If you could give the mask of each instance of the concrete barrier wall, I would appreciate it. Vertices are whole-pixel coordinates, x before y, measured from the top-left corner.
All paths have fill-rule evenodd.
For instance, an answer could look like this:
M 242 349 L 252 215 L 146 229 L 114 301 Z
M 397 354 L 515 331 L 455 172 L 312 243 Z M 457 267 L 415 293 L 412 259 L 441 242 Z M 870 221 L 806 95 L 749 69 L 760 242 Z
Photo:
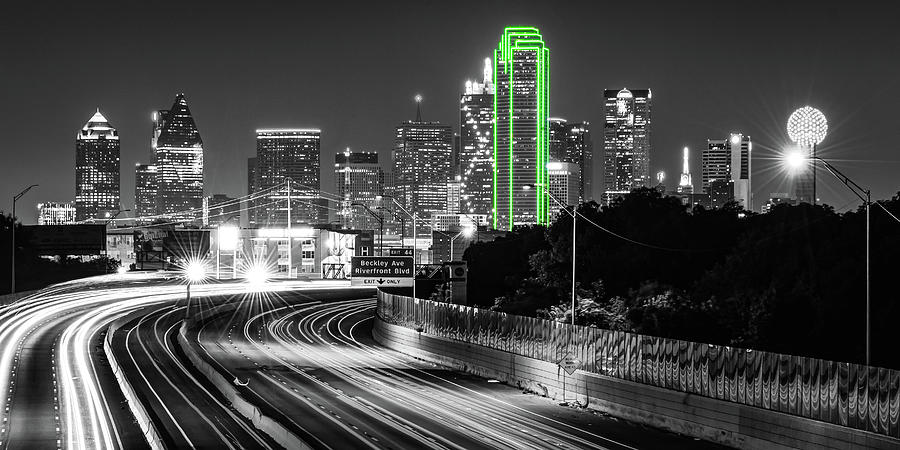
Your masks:
M 127 378 L 122 371 L 113 351 L 112 352 L 111 340 L 115 332 L 123 325 L 134 319 L 135 314 L 130 314 L 111 323 L 107 329 L 106 337 L 104 340 L 103 348 L 118 384 L 126 399 L 129 407 L 150 447 L 155 450 L 165 448 L 158 432 L 144 406 L 139 400 Z
M 532 392 L 560 400 L 576 401 L 591 408 L 608 413 L 616 417 L 739 448 L 757 449 L 790 448 L 829 448 L 838 449 L 861 448 L 893 449 L 900 448 L 900 440 L 872 433 L 754 407 L 604 376 L 578 370 L 570 377 L 552 363 L 478 345 L 418 332 L 412 329 L 387 323 L 376 316 L 373 334 L 376 341 L 387 347 L 421 359 L 451 367 L 484 377 L 493 378 Z
M 255 406 L 243 398 L 231 381 L 227 379 L 206 361 L 189 341 L 186 335 L 186 327 L 183 323 L 178 335 L 178 344 L 193 366 L 205 376 L 235 409 L 239 413 L 251 421 L 256 428 L 267 434 L 280 445 L 287 449 L 307 450 L 311 448 L 306 442 L 275 420 L 265 415 Z

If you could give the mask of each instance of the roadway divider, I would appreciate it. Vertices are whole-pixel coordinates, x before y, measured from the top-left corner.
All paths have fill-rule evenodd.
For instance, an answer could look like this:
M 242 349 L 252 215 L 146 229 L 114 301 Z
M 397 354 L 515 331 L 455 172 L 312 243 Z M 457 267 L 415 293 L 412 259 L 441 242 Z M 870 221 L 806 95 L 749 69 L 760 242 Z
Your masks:
M 891 437 L 785 413 L 616 378 L 579 369 L 570 375 L 556 363 L 429 332 L 422 319 L 401 324 L 389 323 L 382 318 L 383 294 L 379 293 L 379 312 L 374 319 L 373 338 L 381 345 L 419 359 L 500 381 L 543 396 L 579 404 L 623 419 L 738 448 L 762 449 L 815 448 L 875 448 L 879 449 L 900 448 L 900 441 Z M 482 334 L 491 332 L 483 329 Z
M 165 448 L 162 440 L 149 415 L 144 406 L 140 401 L 133 388 L 124 374 L 118 362 L 112 349 L 111 341 L 115 332 L 125 324 L 133 320 L 144 313 L 140 311 L 120 318 L 114 321 L 108 326 L 106 336 L 103 342 L 103 348 L 121 391 L 126 399 L 129 408 L 138 423 L 141 430 L 147 442 L 152 449 L 156 450 L 160 450 Z
M 228 380 L 202 357 L 187 338 L 187 324 L 183 323 L 179 331 L 177 341 L 182 350 L 192 365 L 207 378 L 220 393 L 232 406 L 237 412 L 252 422 L 255 427 L 268 435 L 277 443 L 287 449 L 307 450 L 311 448 L 307 443 L 276 420 L 263 414 L 258 407 L 243 398 L 232 381 Z

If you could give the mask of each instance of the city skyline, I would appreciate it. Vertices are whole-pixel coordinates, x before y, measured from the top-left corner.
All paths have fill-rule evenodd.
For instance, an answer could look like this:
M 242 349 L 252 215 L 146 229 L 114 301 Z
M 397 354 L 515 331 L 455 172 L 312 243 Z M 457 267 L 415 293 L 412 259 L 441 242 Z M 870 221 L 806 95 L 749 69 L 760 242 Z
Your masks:
M 386 161 L 392 125 L 407 117 L 413 95 L 422 93 L 425 116 L 453 125 L 465 80 L 481 70 L 481 58 L 492 50 L 501 28 L 512 23 L 539 27 L 554 51 L 550 115 L 602 124 L 602 90 L 619 86 L 649 87 L 655 91 L 651 174 L 663 168 L 669 175 L 680 173 L 682 147 L 702 148 L 706 138 L 739 130 L 754 137 L 754 195 L 763 199 L 771 192 L 788 192 L 789 178 L 779 170 L 775 152 L 789 143 L 783 125 L 791 111 L 808 103 L 821 109 L 835 126 L 819 149 L 820 155 L 844 161 L 850 175 L 865 176 L 875 198 L 887 198 L 897 192 L 892 176 L 900 167 L 892 148 L 897 134 L 881 98 L 896 96 L 898 68 L 868 56 L 883 53 L 898 41 L 877 25 L 881 19 L 852 12 L 838 16 L 829 6 L 813 9 L 791 4 L 771 18 L 763 7 L 740 8 L 741 21 L 762 20 L 767 34 L 744 39 L 731 36 L 697 43 L 701 25 L 711 17 L 739 12 L 736 7 L 699 4 L 689 11 L 669 10 L 663 4 L 645 18 L 653 32 L 632 42 L 621 56 L 632 64 L 611 64 L 603 57 L 595 35 L 568 30 L 585 19 L 550 12 L 506 11 L 498 5 L 488 5 L 483 17 L 464 16 L 468 31 L 463 35 L 429 19 L 413 27 L 418 40 L 392 36 L 390 46 L 402 42 L 418 50 L 453 41 L 455 49 L 445 58 L 422 56 L 420 65 L 390 56 L 399 64 L 381 76 L 366 69 L 348 76 L 328 62 L 354 41 L 352 32 L 315 49 L 313 61 L 322 61 L 298 77 L 295 66 L 279 62 L 282 75 L 239 72 L 227 78 L 197 62 L 187 62 L 185 70 L 168 77 L 148 77 L 145 63 L 186 62 L 189 54 L 216 46 L 215 39 L 203 38 L 200 31 L 185 31 L 186 48 L 166 57 L 151 42 L 154 35 L 130 38 L 148 51 L 126 56 L 113 78 L 98 76 L 105 68 L 80 65 L 62 83 L 50 68 L 68 60 L 66 49 L 75 44 L 53 39 L 85 12 L 56 9 L 45 23 L 60 29 L 40 40 L 19 42 L 16 49 L 1 43 L 3 58 L 27 61 L 40 55 L 39 63 L 8 73 L 11 102 L 23 107 L 3 109 L 3 130 L 9 138 L 2 153 L 7 162 L 20 169 L 0 180 L 2 190 L 11 192 L 34 181 L 41 185 L 36 197 L 43 201 L 71 201 L 71 130 L 84 121 L 84 111 L 99 107 L 122 135 L 122 167 L 148 162 L 147 121 L 154 108 L 177 92 L 185 92 L 204 138 L 207 195 L 218 193 L 237 195 L 244 192 L 245 164 L 234 162 L 252 156 L 256 127 L 313 126 L 323 128 L 322 157 L 327 159 L 347 147 L 376 149 Z M 222 24 L 204 16 L 202 6 L 191 6 L 183 16 L 160 24 L 162 31 L 195 20 L 201 30 L 221 37 L 238 30 L 227 42 L 236 44 L 236 62 L 256 58 L 268 61 L 297 42 L 272 31 L 253 41 L 242 27 L 233 27 L 241 12 L 228 6 L 216 12 Z M 706 73 L 698 63 L 727 56 L 729 50 L 742 56 L 742 70 L 724 77 Z M 819 197 L 838 208 L 854 208 L 853 197 L 829 182 L 820 180 Z M 154 11 L 139 20 L 133 9 L 113 8 L 108 12 L 139 32 L 159 16 Z M 685 32 L 670 44 L 675 57 L 651 48 L 651 38 L 675 29 Z M 122 208 L 133 208 L 134 173 L 128 169 L 121 174 Z M 346 84 L 362 74 L 379 84 L 378 92 Z M 30 6 L 15 6 L 23 23 L 44 13 Z M 879 68 L 860 75 L 848 69 L 862 61 Z M 17 36 L 25 30 L 13 21 L 2 32 Z M 21 209 L 22 220 L 35 223 L 36 209 Z M 779 67 L 780 81 L 768 81 L 765 75 L 771 67 Z M 849 32 L 839 37 L 824 31 L 839 24 Z M 318 96 L 314 90 L 333 91 L 344 86 L 341 95 Z M 251 13 L 245 28 L 251 30 L 261 26 Z M 82 30 L 85 39 L 101 38 L 99 31 Z M 331 21 L 325 20 L 308 38 L 321 34 Z M 324 186 L 332 186 L 331 172 L 321 174 Z M 365 11 L 347 18 L 354 23 L 364 20 Z M 691 172 L 699 174 L 699 158 L 692 158 Z M 259 56 L 247 50 L 266 43 Z M 201 59 L 215 58 L 222 50 L 213 50 Z M 11 207 L 7 198 L 0 206 L 7 213 Z M 235 63 L 223 62 L 218 67 L 233 69 Z M 859 96 L 858 85 L 872 86 Z M 595 132 L 595 162 L 600 142 Z M 322 83 L 334 89 L 312 89 Z M 462 13 L 445 8 L 454 18 Z M 326 101 L 337 108 L 322 108 Z M 614 6 L 602 14 L 615 14 Z M 390 20 L 404 20 L 406 13 Z

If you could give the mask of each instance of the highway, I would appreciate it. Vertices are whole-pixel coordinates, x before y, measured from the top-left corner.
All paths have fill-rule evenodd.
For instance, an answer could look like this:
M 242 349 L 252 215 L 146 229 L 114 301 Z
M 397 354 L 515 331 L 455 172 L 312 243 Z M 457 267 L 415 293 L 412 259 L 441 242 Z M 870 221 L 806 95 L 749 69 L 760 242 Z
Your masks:
M 706 443 L 612 419 L 597 414 L 556 405 L 548 399 L 526 394 L 512 387 L 427 364 L 378 346 L 371 338 L 374 298 L 334 300 L 312 296 L 299 302 L 237 317 L 233 314 L 220 315 L 188 333 L 190 341 L 228 379 L 236 379 L 247 386 L 238 387 L 242 394 L 315 448 L 421 448 L 446 449 L 495 448 L 523 449 L 562 448 L 706 448 Z

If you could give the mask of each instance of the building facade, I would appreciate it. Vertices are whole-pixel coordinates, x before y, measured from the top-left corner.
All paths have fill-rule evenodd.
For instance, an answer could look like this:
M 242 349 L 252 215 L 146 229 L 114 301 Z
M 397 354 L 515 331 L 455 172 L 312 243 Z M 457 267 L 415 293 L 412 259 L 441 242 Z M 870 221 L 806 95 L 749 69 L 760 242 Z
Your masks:
M 689 147 L 683 147 L 683 167 L 679 182 L 677 189 L 677 193 L 682 194 L 693 194 L 693 186 L 689 163 Z
M 553 161 L 547 164 L 549 184 L 549 192 L 552 197 L 549 208 L 552 217 L 554 211 L 558 211 L 561 207 L 557 201 L 566 206 L 573 205 L 578 205 L 580 201 L 581 178 L 581 169 L 579 165 L 574 163 Z
M 652 95 L 650 90 L 604 90 L 605 105 L 605 116 L 603 142 L 604 150 L 603 191 L 602 204 L 607 205 L 615 198 L 628 193 L 633 189 L 652 186 L 650 170 L 652 109 L 651 101 Z
M 76 206 L 71 202 L 46 202 L 37 204 L 38 212 L 38 225 L 61 225 L 74 224 L 76 220 Z
M 383 170 L 379 163 L 378 153 L 361 151 L 352 152 L 348 147 L 344 152 L 335 154 L 334 172 L 335 180 L 335 192 L 340 200 L 339 220 L 344 228 L 360 230 L 375 230 L 379 228 L 379 220 L 374 218 L 361 206 L 354 206 L 354 202 L 370 208 L 375 214 L 385 215 L 374 210 L 380 205 L 380 197 L 384 195 L 385 175 Z
M 76 220 L 81 221 L 101 219 L 117 212 L 120 208 L 120 143 L 117 131 L 98 110 L 76 135 L 75 178 L 75 198 Z
M 156 212 L 170 220 L 188 222 L 200 219 L 203 199 L 203 167 L 204 163 L 203 144 L 199 131 L 183 94 L 178 94 L 170 110 L 155 112 L 152 142 L 155 151 L 157 176 L 156 180 Z
M 495 91 L 493 141 L 494 164 L 493 187 L 493 225 L 495 229 L 508 230 L 518 225 L 547 224 L 549 200 L 546 193 L 548 183 L 546 165 L 549 161 L 549 98 L 550 50 L 546 46 L 538 29 L 530 27 L 508 27 L 504 31 L 494 55 L 494 75 Z
M 578 203 L 586 202 L 594 199 L 593 190 L 593 148 L 591 139 L 589 122 L 578 122 L 570 123 L 560 118 L 550 118 L 549 123 L 549 144 L 550 160 L 559 162 L 576 164 L 578 168 Z
M 254 221 L 258 226 L 283 225 L 288 223 L 288 215 L 292 224 L 304 223 L 313 224 L 321 222 L 321 216 L 325 211 L 320 198 L 320 161 L 321 129 L 258 129 L 256 133 L 257 152 L 255 171 L 254 191 L 262 193 L 253 203 L 253 213 Z
M 752 210 L 751 171 L 751 157 L 752 143 L 750 137 L 739 133 L 732 133 L 727 139 L 709 139 L 705 150 L 702 155 L 701 167 L 702 185 L 704 191 L 714 197 L 722 197 L 727 192 L 728 199 L 736 201 L 746 210 Z M 717 186 L 713 184 L 718 181 Z
M 493 169 L 493 144 L 494 101 L 495 89 L 492 78 L 493 70 L 490 58 L 486 58 L 482 82 L 468 80 L 465 85 L 465 91 L 460 100 L 460 127 L 459 166 L 458 173 L 461 183 L 459 210 L 471 214 L 482 214 L 490 216 L 492 209 Z
M 143 223 L 151 222 L 156 214 L 156 203 L 157 191 L 156 187 L 157 175 L 156 165 L 140 164 L 135 164 L 135 204 L 134 213 L 137 221 Z
M 397 126 L 392 154 L 394 183 L 392 195 L 410 212 L 415 212 L 420 220 L 428 222 L 434 214 L 444 213 L 447 209 L 447 185 L 451 178 L 451 168 L 453 144 L 453 133 L 451 127 L 435 122 L 425 122 L 421 120 L 421 114 L 417 112 L 417 120 L 404 122 Z M 430 231 L 419 226 L 416 233 L 428 235 Z M 409 221 L 406 225 L 410 231 L 413 225 Z

